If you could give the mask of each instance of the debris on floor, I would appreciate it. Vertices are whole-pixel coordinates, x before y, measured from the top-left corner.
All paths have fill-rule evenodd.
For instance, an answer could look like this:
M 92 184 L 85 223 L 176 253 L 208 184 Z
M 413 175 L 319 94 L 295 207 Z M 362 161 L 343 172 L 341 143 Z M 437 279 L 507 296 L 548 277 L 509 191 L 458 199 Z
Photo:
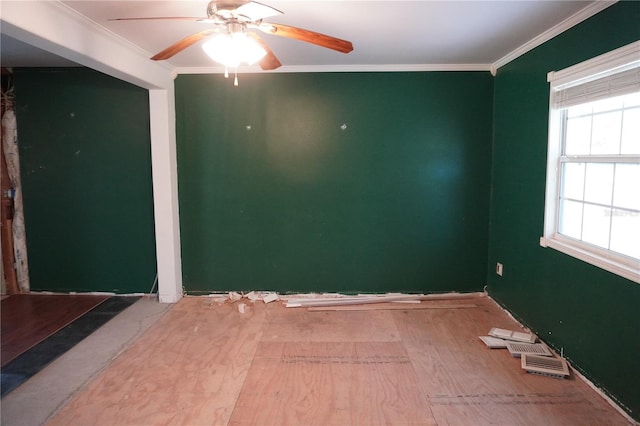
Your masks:
M 533 343 L 511 342 L 507 342 L 506 345 L 508 350 L 513 357 L 520 358 L 524 354 L 531 354 L 545 356 L 553 356 L 552 352 L 542 343 Z
M 282 300 L 286 300 L 286 308 L 310 307 L 324 307 L 373 304 L 386 303 L 417 303 L 428 300 L 440 300 L 457 299 L 473 297 L 485 294 L 479 293 L 466 294 L 462 293 L 432 294 L 414 294 L 389 293 L 385 294 L 370 294 L 350 296 L 338 294 L 308 295 L 281 296 Z
M 279 296 L 275 293 L 271 293 L 266 295 L 262 299 L 265 304 L 268 303 L 275 301 L 279 299 Z
M 228 293 L 229 299 L 232 301 L 237 301 L 241 299 L 242 297 L 242 295 L 240 293 L 234 292 L 233 291 Z
M 556 378 L 564 378 L 570 375 L 568 365 L 566 361 L 560 357 L 555 356 L 553 352 L 542 342 L 536 343 L 539 340 L 535 334 L 508 330 L 494 327 L 489 331 L 488 336 L 478 336 L 489 349 L 507 349 L 510 354 L 516 358 L 521 358 L 521 368 L 530 373 L 540 374 Z
M 215 293 L 207 295 L 211 303 L 207 303 L 210 305 L 217 304 L 223 304 L 227 301 L 228 297 L 228 294 Z
M 418 310 L 441 309 L 452 309 L 477 308 L 478 305 L 471 303 L 458 303 L 436 304 L 424 303 L 418 300 L 414 303 L 386 302 L 357 305 L 329 306 L 314 306 L 306 308 L 310 312 L 343 311 L 361 311 L 384 310 Z
M 282 301 L 287 308 L 305 307 L 312 311 L 335 310 L 383 310 L 406 309 L 448 309 L 471 308 L 478 307 L 473 303 L 457 303 L 458 300 L 485 296 L 485 293 L 455 293 L 433 294 L 416 294 L 396 293 L 347 295 L 336 293 L 325 293 L 321 294 L 315 293 L 284 295 L 269 291 L 251 291 L 246 293 L 233 291 L 223 293 L 213 293 L 206 296 L 212 300 L 211 304 L 236 303 L 243 300 L 247 300 L 253 303 L 261 301 L 266 304 L 276 301 Z M 455 301 L 448 304 L 427 304 L 422 302 L 431 301 L 446 301 L 449 300 Z
M 486 344 L 488 348 L 493 349 L 506 349 L 507 347 L 507 342 L 503 339 L 498 338 L 489 336 L 479 336 L 480 339 Z
M 253 302 L 260 300 L 262 297 L 258 292 L 252 291 L 245 295 L 246 298 Z
M 538 337 L 533 334 L 514 331 L 497 328 L 493 327 L 489 332 L 489 336 L 490 336 L 507 340 L 522 342 L 527 343 L 535 343 Z
M 555 357 L 542 356 L 529 354 L 523 354 L 521 358 L 521 367 L 529 373 L 543 375 L 558 378 L 564 378 L 570 376 L 569 368 L 567 362 L 563 359 Z
M 230 291 L 226 293 L 213 293 L 206 296 L 216 303 L 223 304 L 227 302 L 235 303 L 245 299 L 253 303 L 261 301 L 268 303 L 281 299 L 277 292 L 257 291 L 251 291 L 247 293 L 236 292 L 234 291 Z M 249 306 L 245 304 L 245 306 Z

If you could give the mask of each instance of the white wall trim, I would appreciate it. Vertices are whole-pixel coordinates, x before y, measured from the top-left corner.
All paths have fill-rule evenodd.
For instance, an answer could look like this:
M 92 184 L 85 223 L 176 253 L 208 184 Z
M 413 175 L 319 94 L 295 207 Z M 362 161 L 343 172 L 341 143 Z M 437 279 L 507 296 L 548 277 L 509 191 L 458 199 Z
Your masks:
M 596 0 L 570 17 L 542 33 L 503 57 L 494 62 L 491 67 L 493 75 L 501 67 L 514 60 L 520 56 L 541 45 L 567 30 L 593 16 L 617 2 L 619 0 Z
M 9 1 L 2 3 L 0 19 L 3 33 L 24 42 L 72 61 L 144 88 L 165 88 L 172 85 L 174 76 L 171 69 L 167 68 L 167 64 L 162 64 L 149 61 L 148 53 L 139 48 L 133 49 L 130 43 L 126 43 L 120 38 L 116 38 L 113 34 L 59 1 Z
M 556 250 L 602 269 L 632 281 L 640 284 L 640 263 L 636 262 L 624 262 L 620 260 L 623 256 L 616 256 L 615 253 L 610 255 L 602 254 L 596 249 L 589 250 L 579 242 L 572 243 L 561 235 L 555 234 L 548 237 L 540 237 L 540 246 L 546 248 L 548 247 Z
M 261 70 L 259 66 L 240 66 L 237 73 L 305 73 L 340 72 L 413 72 L 436 71 L 491 71 L 492 64 L 399 64 L 397 65 L 339 65 L 317 66 L 282 66 L 276 70 L 268 71 Z M 177 74 L 224 74 L 224 67 L 220 66 L 213 66 L 209 67 L 176 67 Z
M 548 73 L 547 79 L 550 83 L 548 141 L 543 235 L 540 239 L 540 246 L 551 248 L 634 282 L 640 283 L 640 262 L 630 257 L 568 237 L 558 233 L 560 217 L 558 212 L 561 188 L 561 159 L 563 139 L 562 132 L 562 108 L 555 99 L 565 88 L 587 83 L 593 80 L 640 65 L 640 40 L 558 71 Z M 639 156 L 602 156 L 584 156 L 583 161 L 608 161 L 637 163 Z M 607 88 L 614 91 L 615 85 Z M 610 96 L 608 92 L 603 92 L 605 96 Z M 592 97 L 593 91 L 588 91 Z
M 119 45 L 120 48 L 124 49 L 141 58 L 145 64 L 149 63 L 149 59 L 154 55 L 123 37 L 117 34 L 89 18 L 67 4 L 56 2 L 61 8 L 66 8 L 69 16 L 74 16 L 77 21 L 88 27 L 88 31 L 101 36 Z M 150 62 L 156 68 L 162 68 L 173 80 L 177 76 L 174 66 L 167 62 L 162 61 Z
M 177 176 L 176 138 L 175 131 L 175 95 L 173 86 L 168 89 L 159 89 L 149 90 L 150 123 L 152 146 L 151 146 L 155 228 L 157 266 L 158 270 L 158 294 L 160 303 L 176 303 L 182 296 L 182 278 Z

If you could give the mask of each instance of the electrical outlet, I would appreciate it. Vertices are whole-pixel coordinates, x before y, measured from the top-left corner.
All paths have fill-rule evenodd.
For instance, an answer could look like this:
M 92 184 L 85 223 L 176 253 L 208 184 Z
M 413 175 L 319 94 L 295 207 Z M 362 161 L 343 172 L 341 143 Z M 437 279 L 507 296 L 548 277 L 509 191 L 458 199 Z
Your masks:
M 500 276 L 504 275 L 503 274 L 503 264 L 498 262 L 496 265 L 496 274 Z

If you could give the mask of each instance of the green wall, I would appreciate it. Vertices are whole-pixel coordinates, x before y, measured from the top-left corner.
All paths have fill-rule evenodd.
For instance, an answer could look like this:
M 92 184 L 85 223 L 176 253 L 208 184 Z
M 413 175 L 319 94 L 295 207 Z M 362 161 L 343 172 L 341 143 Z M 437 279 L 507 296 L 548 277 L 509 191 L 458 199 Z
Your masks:
M 31 69 L 15 69 L 16 108 L 31 289 L 37 291 L 111 291 L 120 293 L 149 292 L 156 274 L 151 171 L 148 100 L 148 91 L 91 70 L 79 68 Z
M 608 393 L 636 418 L 640 420 L 640 365 L 637 360 L 640 353 L 640 285 L 604 271 L 549 248 L 539 247 L 543 229 L 549 89 L 546 79 L 547 72 L 561 69 L 640 39 L 640 1 L 618 3 L 499 69 L 495 82 L 493 171 L 488 274 L 488 287 L 491 295 L 547 342 L 567 357 L 577 369 Z M 504 263 L 504 276 L 499 278 L 495 273 L 496 262 Z
M 481 290 L 485 284 L 487 259 L 493 77 L 487 72 L 361 73 L 241 74 L 239 88 L 220 75 L 180 75 L 176 81 L 177 137 L 181 233 L 184 286 L 189 293 L 231 290 L 269 289 L 284 292 L 332 291 L 349 292 L 432 292 Z

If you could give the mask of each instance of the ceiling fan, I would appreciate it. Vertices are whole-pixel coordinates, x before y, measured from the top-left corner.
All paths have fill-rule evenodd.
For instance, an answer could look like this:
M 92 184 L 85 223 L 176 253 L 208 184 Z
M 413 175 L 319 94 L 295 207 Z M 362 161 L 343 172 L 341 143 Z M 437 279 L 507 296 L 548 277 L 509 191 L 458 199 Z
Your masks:
M 284 13 L 270 6 L 253 1 L 239 0 L 213 0 L 208 3 L 206 11 L 206 17 L 165 17 L 121 18 L 111 19 L 120 21 L 141 20 L 191 20 L 213 24 L 212 27 L 188 36 L 180 40 L 153 56 L 151 60 L 166 60 L 203 39 L 215 34 L 220 34 L 230 38 L 237 38 L 250 39 L 253 44 L 257 44 L 262 50 L 260 58 L 257 62 L 263 70 L 272 70 L 281 66 L 280 62 L 261 37 L 255 32 L 250 30 L 257 30 L 269 34 L 300 40 L 344 53 L 348 53 L 354 49 L 351 42 L 323 34 L 295 27 L 274 23 L 264 22 L 263 19 L 283 14 Z M 206 46 L 202 46 L 208 54 L 213 57 Z M 231 64 L 220 61 L 227 67 Z M 236 45 L 231 50 L 238 50 Z

